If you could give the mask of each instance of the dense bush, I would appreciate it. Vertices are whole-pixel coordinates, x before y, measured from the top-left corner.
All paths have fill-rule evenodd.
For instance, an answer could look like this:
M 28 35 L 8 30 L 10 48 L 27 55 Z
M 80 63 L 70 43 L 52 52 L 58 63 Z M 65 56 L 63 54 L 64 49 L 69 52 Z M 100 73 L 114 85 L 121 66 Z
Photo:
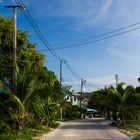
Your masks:
M 81 115 L 78 105 L 77 107 L 76 105 L 74 106 L 69 103 L 68 104 L 68 105 L 64 111 L 64 118 L 69 119 L 79 119 Z

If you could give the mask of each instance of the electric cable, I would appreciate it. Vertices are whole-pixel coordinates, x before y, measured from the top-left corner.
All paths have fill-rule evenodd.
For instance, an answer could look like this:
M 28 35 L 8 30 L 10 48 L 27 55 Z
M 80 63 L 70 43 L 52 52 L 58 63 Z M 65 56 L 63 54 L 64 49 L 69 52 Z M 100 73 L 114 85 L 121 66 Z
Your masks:
M 140 29 L 140 27 L 138 27 L 125 31 L 112 35 L 98 39 L 93 40 L 80 43 L 76 44 L 72 44 L 64 46 L 65 47 L 61 46 L 63 47 L 54 48 L 55 50 L 59 50 L 64 49 L 72 48 L 80 46 L 82 47 L 83 46 L 97 42 L 98 42 L 108 39 L 113 38 L 117 36 L 119 36 L 123 34 L 127 34 L 126 33 L 134 31 Z
M 35 23 L 32 17 L 25 6 L 22 0 L 15 0 L 15 1 L 18 5 L 22 5 L 22 9 L 21 7 L 20 9 L 27 20 L 35 32 L 36 34 L 45 46 L 46 48 L 47 46 L 47 49 L 51 52 L 54 57 L 60 61 L 61 59 L 61 58 L 53 49 L 47 41 L 43 34 L 41 32 L 37 25 Z
M 75 43 L 79 43 L 91 40 L 91 39 L 95 39 L 105 36 L 109 34 L 115 33 L 119 31 L 125 30 L 131 27 L 133 27 L 139 25 L 140 25 L 140 22 L 136 22 L 138 23 L 131 24 L 127 26 L 116 29 L 111 31 L 107 32 L 97 35 L 88 35 L 88 37 L 83 38 L 75 40 L 67 41 L 69 42 L 59 43 L 53 44 L 53 46 L 61 46 L 61 47 L 66 45 L 70 45 L 74 43 L 75 45 Z

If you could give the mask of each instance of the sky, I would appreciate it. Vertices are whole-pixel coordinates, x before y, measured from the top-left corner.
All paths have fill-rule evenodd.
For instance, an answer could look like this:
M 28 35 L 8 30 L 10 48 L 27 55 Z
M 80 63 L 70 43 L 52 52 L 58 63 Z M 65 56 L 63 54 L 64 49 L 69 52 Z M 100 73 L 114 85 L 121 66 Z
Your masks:
M 40 0 L 42 1 L 35 0 L 31 1 L 27 0 L 23 0 L 24 3 L 30 14 L 40 30 L 49 43 L 59 55 L 69 63 L 72 68 L 74 72 L 87 81 L 86 85 L 84 87 L 84 91 L 91 91 L 96 90 L 102 88 L 106 85 L 115 85 L 115 74 L 118 74 L 118 82 L 124 82 L 128 85 L 131 84 L 137 86 L 139 85 L 137 79 L 140 75 L 140 38 L 140 29 L 135 30 L 131 32 L 114 37 L 102 40 L 95 42 L 94 41 L 98 36 L 107 37 L 103 34 L 109 32 L 137 23 L 137 25 L 128 29 L 140 27 L 140 0 Z M 39 39 L 30 25 L 19 9 L 17 12 L 17 27 L 24 30 L 28 30 L 30 33 L 30 39 L 32 43 L 37 44 L 37 50 L 42 50 L 46 56 L 46 60 L 44 64 L 49 68 L 47 69 L 54 71 L 59 79 L 59 62 L 49 51 L 43 51 L 48 50 Z M 74 77 L 67 67 L 63 64 L 62 74 L 63 78 L 63 85 L 72 85 L 75 91 L 80 91 L 80 79 Z M 12 17 L 12 9 L 6 9 L 1 6 L 8 5 L 15 5 L 15 0 L 0 0 L 0 15 L 10 18 Z M 94 42 L 90 43 L 85 42 L 85 45 L 79 45 L 74 47 L 56 50 L 58 49 L 55 48 L 68 47 L 68 44 L 75 44 L 75 41 L 80 41 L 83 40 L 92 41 Z M 115 33 L 109 35 L 114 35 Z

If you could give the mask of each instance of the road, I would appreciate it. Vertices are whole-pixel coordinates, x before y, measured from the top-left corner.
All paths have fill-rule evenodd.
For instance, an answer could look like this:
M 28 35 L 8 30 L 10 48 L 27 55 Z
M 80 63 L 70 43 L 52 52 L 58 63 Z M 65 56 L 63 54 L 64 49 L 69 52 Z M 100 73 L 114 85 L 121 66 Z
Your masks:
M 43 136 L 42 140 L 130 140 L 130 138 L 120 132 L 115 128 L 108 125 L 108 121 L 104 121 L 106 120 L 99 118 L 95 118 L 93 119 L 88 119 L 76 120 L 72 121 L 64 122 L 56 129 L 52 132 L 48 134 Z

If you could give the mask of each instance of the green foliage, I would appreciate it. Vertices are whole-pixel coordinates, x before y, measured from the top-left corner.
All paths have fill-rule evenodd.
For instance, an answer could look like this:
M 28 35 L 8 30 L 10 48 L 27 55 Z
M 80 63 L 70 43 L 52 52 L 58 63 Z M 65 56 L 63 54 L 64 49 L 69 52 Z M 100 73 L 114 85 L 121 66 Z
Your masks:
M 0 137 L 7 139 L 11 138 L 16 139 L 15 134 L 19 132 L 23 132 L 23 135 L 21 135 L 21 139 L 30 139 L 31 133 L 28 128 L 37 129 L 41 129 L 44 131 L 49 130 L 45 127 L 56 126 L 55 121 L 59 115 L 59 109 L 60 109 L 59 105 L 62 101 L 62 95 L 60 85 L 54 72 L 48 70 L 44 65 L 45 55 L 41 53 L 36 51 L 36 46 L 29 41 L 28 37 L 29 33 L 25 31 L 19 30 L 17 32 L 17 46 L 18 50 L 16 67 L 17 65 L 17 94 L 12 93 L 10 89 L 8 89 L 8 93 L 0 93 L 0 113 L 1 111 L 0 117 L 1 121 L 0 122 L 0 134 L 2 134 Z M 11 70 L 12 69 L 8 66 L 12 66 L 12 45 L 11 47 L 12 41 L 12 22 L 10 19 L 6 19 L 0 16 L 0 64 L 3 69 L 0 69 L 0 78 L 3 82 L 5 80 L 11 84 L 12 77 Z M 8 130 L 9 134 L 5 135 Z
M 52 121 L 50 124 L 51 129 L 52 128 L 55 128 L 59 126 L 60 124 L 60 123 L 56 121 Z
M 69 120 L 72 119 L 79 119 L 81 115 L 79 107 L 75 105 L 76 106 L 71 105 L 71 103 L 67 103 L 67 106 L 64 111 L 64 118 Z
M 5 134 L 5 133 L 0 135 L 0 139 L 3 140 L 32 140 L 32 139 L 31 135 L 32 137 L 31 132 L 32 134 L 31 130 L 27 129 L 24 129 L 23 131 L 15 134 L 8 132 Z
M 135 92 L 135 90 L 133 86 L 124 86 L 124 83 L 119 83 L 116 88 L 112 87 L 113 86 L 100 90 L 99 90 L 93 93 L 92 98 L 91 96 L 91 100 L 88 105 L 96 109 L 100 114 L 100 116 L 105 116 L 106 118 L 110 118 L 111 116 L 116 117 L 120 117 L 122 126 L 123 125 L 125 125 L 125 121 L 126 119 L 130 119 L 139 120 L 140 118 L 140 94 Z
M 133 140 L 139 140 L 140 138 L 140 134 L 138 134 L 131 139 Z

